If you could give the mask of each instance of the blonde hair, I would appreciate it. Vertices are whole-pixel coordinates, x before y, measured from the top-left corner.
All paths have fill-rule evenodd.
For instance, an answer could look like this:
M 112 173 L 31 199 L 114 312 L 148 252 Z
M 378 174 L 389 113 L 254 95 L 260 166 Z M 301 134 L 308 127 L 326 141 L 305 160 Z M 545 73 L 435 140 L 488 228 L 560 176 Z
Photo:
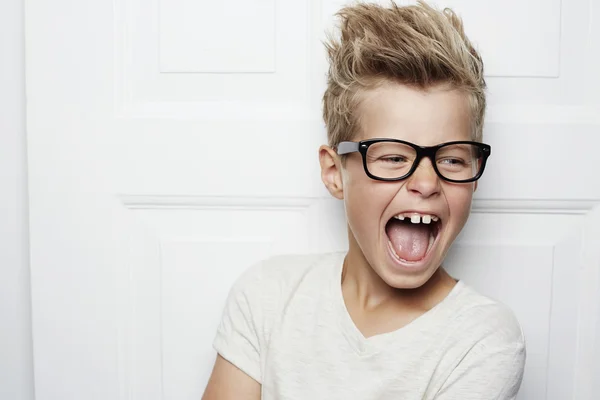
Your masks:
M 341 19 L 339 40 L 329 37 L 325 44 L 329 62 L 327 85 L 323 98 L 323 113 L 329 145 L 335 147 L 339 142 L 352 139 L 358 131 L 357 111 L 363 91 L 374 88 L 384 81 L 392 81 L 425 89 L 438 84 L 446 84 L 467 94 L 471 111 L 472 140 L 481 141 L 486 104 L 483 63 L 480 55 L 466 36 L 461 19 L 449 8 L 439 11 L 420 0 L 417 5 L 399 6 L 393 3 L 388 8 L 375 4 L 357 4 L 343 8 L 336 14 Z

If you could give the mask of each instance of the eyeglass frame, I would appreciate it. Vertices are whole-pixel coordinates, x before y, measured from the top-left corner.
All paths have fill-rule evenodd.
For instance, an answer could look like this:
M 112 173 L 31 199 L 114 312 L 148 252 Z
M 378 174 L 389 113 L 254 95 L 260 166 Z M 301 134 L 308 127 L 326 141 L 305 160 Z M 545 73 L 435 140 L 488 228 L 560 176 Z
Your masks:
M 488 159 L 491 154 L 491 146 L 484 143 L 472 141 L 451 141 L 432 146 L 420 146 L 413 143 L 397 139 L 387 138 L 375 138 L 357 142 L 347 141 L 340 142 L 336 147 L 336 151 L 339 156 L 357 152 L 361 153 L 364 171 L 372 179 L 382 181 L 398 181 L 406 179 L 412 175 L 417 168 L 423 158 L 426 157 L 430 159 L 434 170 L 439 178 L 445 181 L 453 183 L 470 183 L 478 180 L 482 176 Z M 370 173 L 367 166 L 367 154 L 368 148 L 372 145 L 381 142 L 388 142 L 404 144 L 414 148 L 416 152 L 416 157 L 410 170 L 403 176 L 396 178 L 384 178 L 378 177 Z M 438 169 L 435 159 L 435 155 L 439 149 L 453 144 L 467 144 L 474 145 L 480 149 L 482 153 L 482 162 L 479 170 L 475 177 L 465 180 L 454 180 L 443 176 Z

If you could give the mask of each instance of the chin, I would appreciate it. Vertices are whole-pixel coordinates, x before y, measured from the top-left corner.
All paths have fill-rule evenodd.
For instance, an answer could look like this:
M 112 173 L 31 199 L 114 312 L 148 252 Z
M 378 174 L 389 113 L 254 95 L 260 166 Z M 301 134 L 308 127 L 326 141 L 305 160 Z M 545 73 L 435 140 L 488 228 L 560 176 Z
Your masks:
M 419 266 L 407 266 L 399 263 L 387 256 L 379 265 L 382 270 L 376 272 L 390 287 L 397 289 L 416 289 L 426 284 L 438 269 L 441 263 L 434 261 L 419 263 Z

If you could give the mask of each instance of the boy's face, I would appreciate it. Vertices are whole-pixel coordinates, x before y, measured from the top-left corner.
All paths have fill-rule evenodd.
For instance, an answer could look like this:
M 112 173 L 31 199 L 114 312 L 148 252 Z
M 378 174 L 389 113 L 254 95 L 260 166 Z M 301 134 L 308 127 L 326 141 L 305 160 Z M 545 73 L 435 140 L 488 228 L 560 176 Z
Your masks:
M 455 184 L 444 181 L 437 176 L 429 158 L 422 159 L 418 167 L 412 175 L 402 181 L 388 182 L 374 180 L 368 177 L 364 171 L 361 156 L 359 152 L 348 154 L 345 166 L 341 165 L 339 158 L 329 147 L 323 146 L 320 152 L 323 181 L 334 196 L 344 200 L 349 230 L 349 256 L 356 262 L 366 261 L 377 274 L 391 287 L 404 289 L 417 288 L 427 282 L 441 264 L 449 248 L 467 221 L 476 184 L 472 183 Z M 375 89 L 365 92 L 359 110 L 360 122 L 359 135 L 353 141 L 377 138 L 390 138 L 404 140 L 424 147 L 457 140 L 471 140 L 471 133 L 469 107 L 466 95 L 442 86 L 429 88 L 425 91 L 389 82 Z M 409 221 L 415 213 L 437 217 L 439 221 L 428 224 L 413 224 Z M 393 218 L 400 214 L 407 216 L 403 222 Z

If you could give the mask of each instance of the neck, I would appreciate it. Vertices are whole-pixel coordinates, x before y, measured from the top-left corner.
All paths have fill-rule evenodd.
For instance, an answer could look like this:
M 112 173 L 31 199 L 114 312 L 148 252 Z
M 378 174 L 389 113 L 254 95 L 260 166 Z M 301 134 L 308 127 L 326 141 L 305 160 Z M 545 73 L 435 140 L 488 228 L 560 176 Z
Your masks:
M 444 269 L 440 266 L 426 283 L 419 288 L 411 289 L 400 289 L 389 286 L 372 268 L 352 236 L 349 250 L 344 262 L 342 274 L 342 288 L 345 293 L 350 293 L 364 309 L 372 309 L 385 304 L 394 304 L 428 310 L 444 299 L 452 289 L 456 282 Z

